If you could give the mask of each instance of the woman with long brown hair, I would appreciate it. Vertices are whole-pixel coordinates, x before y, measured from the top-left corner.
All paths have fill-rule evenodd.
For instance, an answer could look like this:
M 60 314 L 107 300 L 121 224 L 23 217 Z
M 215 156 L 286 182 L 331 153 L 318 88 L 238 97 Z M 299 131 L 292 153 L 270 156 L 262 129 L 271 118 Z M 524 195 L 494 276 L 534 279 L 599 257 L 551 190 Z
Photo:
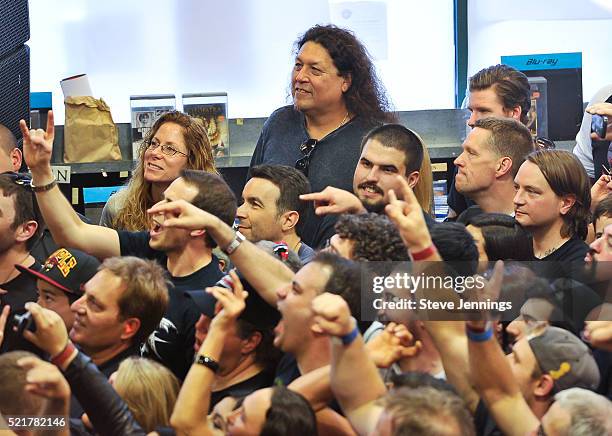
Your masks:
M 179 175 L 182 169 L 195 169 L 217 174 L 210 143 L 207 136 L 206 129 L 201 121 L 181 112 L 173 111 L 160 116 L 145 136 L 138 153 L 138 163 L 126 187 L 113 195 L 104 206 L 100 224 L 119 230 L 139 231 L 148 230 L 149 225 L 146 210 L 163 199 L 163 192 Z

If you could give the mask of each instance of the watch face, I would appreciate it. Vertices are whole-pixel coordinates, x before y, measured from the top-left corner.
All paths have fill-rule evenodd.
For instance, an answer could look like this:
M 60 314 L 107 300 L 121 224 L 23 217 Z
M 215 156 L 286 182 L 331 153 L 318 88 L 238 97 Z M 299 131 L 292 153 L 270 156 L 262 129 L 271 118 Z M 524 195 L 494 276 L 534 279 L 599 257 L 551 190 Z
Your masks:
M 205 366 L 210 369 L 214 372 L 218 371 L 219 367 L 218 363 L 210 357 L 206 356 L 199 355 L 197 358 L 197 363 Z

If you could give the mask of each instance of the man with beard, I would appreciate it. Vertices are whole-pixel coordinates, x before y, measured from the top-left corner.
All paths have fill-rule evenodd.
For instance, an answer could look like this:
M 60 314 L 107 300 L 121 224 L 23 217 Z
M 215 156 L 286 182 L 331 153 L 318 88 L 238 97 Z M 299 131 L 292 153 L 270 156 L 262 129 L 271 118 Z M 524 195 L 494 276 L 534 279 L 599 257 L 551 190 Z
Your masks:
M 193 358 L 194 326 L 200 315 L 193 303 L 182 291 L 213 286 L 222 276 L 217 257 L 211 253 L 216 244 L 206 232 L 164 228 L 161 224 L 171 216 L 160 214 L 151 214 L 150 232 L 135 232 L 119 231 L 101 226 L 87 224 L 81 221 L 59 189 L 51 171 L 50 161 L 54 136 L 53 114 L 50 110 L 48 117 L 47 130 L 28 130 L 25 121 L 21 120 L 21 128 L 24 138 L 24 156 L 32 172 L 32 180 L 41 212 L 57 243 L 86 252 L 100 259 L 117 256 L 132 256 L 156 260 L 168 270 L 173 286 L 169 292 L 170 300 L 166 314 L 143 348 L 143 354 L 157 359 L 170 368 L 177 377 L 183 379 L 191 365 Z M 175 179 L 163 193 L 165 202 L 181 199 L 194 203 L 198 207 L 211 213 L 227 224 L 233 223 L 236 210 L 235 198 L 229 186 L 217 175 L 195 170 L 183 170 L 179 178 Z
M 18 173 L 0 175 L 0 309 L 7 305 L 11 308 L 10 320 L 15 314 L 25 312 L 24 305 L 30 301 L 36 301 L 37 297 L 36 286 L 36 280 L 25 274 L 21 274 L 16 265 L 34 268 L 41 267 L 30 253 L 30 249 L 37 238 L 39 229 L 34 210 L 32 195 L 20 182 L 25 179 L 18 178 Z M 15 349 L 33 350 L 30 346 L 15 335 L 9 323 L 5 329 L 5 337 L 0 352 Z
M 361 154 L 354 172 L 353 183 L 353 193 L 329 186 L 322 191 L 300 196 L 303 201 L 314 201 L 316 214 L 320 215 L 349 213 L 356 214 L 368 212 L 383 213 L 385 207 L 389 202 L 389 192 L 392 188 L 396 193 L 400 191 L 396 175 L 401 175 L 411 188 L 415 187 L 419 180 L 420 174 L 419 170 L 423 160 L 423 144 L 420 138 L 411 130 L 399 124 L 387 124 L 371 130 L 363 140 Z M 426 213 L 425 219 L 431 224 L 434 220 Z M 420 204 L 425 209 L 427 205 Z
M 330 351 L 329 338 L 312 332 L 310 327 L 314 322 L 314 315 L 311 306 L 312 300 L 321 293 L 328 292 L 340 295 L 348 302 L 357 317 L 360 312 L 360 304 L 359 300 L 361 279 L 359 268 L 355 263 L 330 253 L 321 252 L 309 263 L 295 273 L 280 261 L 257 247 L 214 216 L 183 200 L 159 204 L 150 209 L 152 213 L 161 213 L 173 216 L 164 222 L 164 227 L 192 231 L 199 230 L 204 231 L 229 253 L 232 262 L 244 277 L 268 304 L 277 306 L 282 318 L 276 329 L 275 345 L 283 351 L 294 356 L 296 360 L 288 358 L 281 362 L 277 371 L 277 381 L 285 385 L 301 375 L 330 363 Z

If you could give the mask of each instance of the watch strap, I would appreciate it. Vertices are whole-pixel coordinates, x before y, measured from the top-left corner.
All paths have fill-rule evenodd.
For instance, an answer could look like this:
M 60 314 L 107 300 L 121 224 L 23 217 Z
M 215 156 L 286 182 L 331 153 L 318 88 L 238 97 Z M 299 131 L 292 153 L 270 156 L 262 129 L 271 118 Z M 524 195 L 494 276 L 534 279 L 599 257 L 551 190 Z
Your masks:
M 203 355 L 197 355 L 195 361 L 195 363 L 202 365 L 210 369 L 214 373 L 218 372 L 219 368 L 219 366 L 218 362 L 211 358 L 211 357 Z
M 222 249 L 223 252 L 229 256 L 229 255 L 233 254 L 243 241 L 246 239 L 244 235 L 237 231 L 233 240 L 232 241 L 226 248 Z
M 57 179 L 55 179 L 49 183 L 46 184 L 41 186 L 36 186 L 32 184 L 31 187 L 32 191 L 37 193 L 39 192 L 43 192 L 47 191 L 51 189 L 57 185 Z

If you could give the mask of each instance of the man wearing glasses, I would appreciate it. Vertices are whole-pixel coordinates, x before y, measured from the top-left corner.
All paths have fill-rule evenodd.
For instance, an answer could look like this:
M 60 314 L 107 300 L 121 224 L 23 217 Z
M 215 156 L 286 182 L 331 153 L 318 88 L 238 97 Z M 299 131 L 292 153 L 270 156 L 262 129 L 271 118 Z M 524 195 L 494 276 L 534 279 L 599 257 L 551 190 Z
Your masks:
M 363 136 L 373 127 L 386 121 L 390 121 L 389 106 L 381 84 L 375 74 L 372 62 L 363 46 L 352 33 L 331 25 L 321 26 L 317 25 L 307 31 L 296 43 L 296 55 L 291 82 L 292 105 L 277 109 L 267 120 L 262 131 L 251 161 L 250 167 L 262 164 L 277 164 L 294 166 L 308 177 L 314 192 L 320 191 L 329 186 L 351 191 L 354 170 L 360 155 L 360 146 Z M 324 221 L 310 213 L 305 219 L 302 235 L 305 243 L 313 247 L 320 247 L 333 233 L 334 220 L 327 217 Z
M 64 246 L 81 250 L 102 260 L 114 256 L 132 256 L 156 260 L 168 270 L 173 287 L 169 292 L 170 298 L 169 306 L 158 328 L 149 338 L 144 347 L 144 354 L 156 358 L 167 366 L 180 378 L 184 378 L 192 362 L 194 337 L 194 326 L 200 314 L 182 291 L 203 288 L 214 285 L 222 276 L 217 257 L 211 253 L 216 244 L 206 233 L 166 228 L 163 224 L 171 215 L 158 214 L 152 215 L 149 232 L 135 232 L 121 231 L 82 222 L 58 188 L 51 171 L 50 161 L 54 135 L 53 114 L 50 110 L 48 117 L 47 130 L 29 130 L 22 119 L 20 126 L 24 137 L 24 156 L 32 174 L 33 189 L 43 216 L 56 241 Z M 165 189 L 162 202 L 183 199 L 210 213 L 229 225 L 233 223 L 236 212 L 236 200 L 231 190 L 219 176 L 202 171 L 183 169 L 180 176 Z

